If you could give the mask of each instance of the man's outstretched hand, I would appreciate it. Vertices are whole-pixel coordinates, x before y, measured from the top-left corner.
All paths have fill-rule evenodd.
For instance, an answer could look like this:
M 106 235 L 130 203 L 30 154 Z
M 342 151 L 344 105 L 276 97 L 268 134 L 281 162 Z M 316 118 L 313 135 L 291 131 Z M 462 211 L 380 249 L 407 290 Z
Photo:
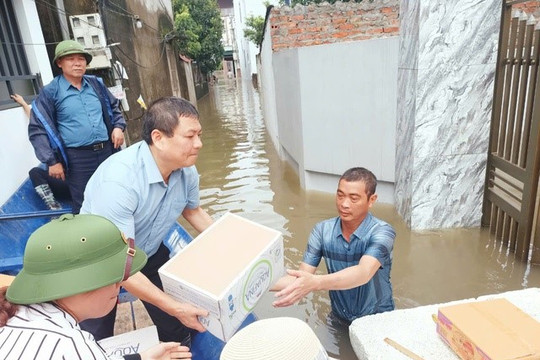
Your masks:
M 283 289 L 275 294 L 276 299 L 272 305 L 276 307 L 284 307 L 292 305 L 296 303 L 309 293 L 318 289 L 319 282 L 317 276 L 308 272 L 299 270 L 287 270 L 288 275 L 292 276 L 297 278 L 293 282 Z

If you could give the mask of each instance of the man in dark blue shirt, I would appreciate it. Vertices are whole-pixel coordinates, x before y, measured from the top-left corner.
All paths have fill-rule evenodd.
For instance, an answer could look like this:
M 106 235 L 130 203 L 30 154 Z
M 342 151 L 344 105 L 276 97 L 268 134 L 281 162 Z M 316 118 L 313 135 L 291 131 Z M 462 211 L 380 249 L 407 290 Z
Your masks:
M 336 204 L 339 216 L 319 223 L 312 230 L 302 262 L 298 270 L 288 270 L 288 275 L 280 279 L 272 289 L 278 291 L 276 301 L 272 304 L 277 307 L 289 306 L 297 302 L 310 292 L 320 290 L 329 290 L 333 314 L 349 323 L 358 317 L 393 310 L 394 306 L 390 276 L 392 261 L 392 251 L 396 232 L 390 225 L 374 217 L 369 211 L 378 196 L 375 194 L 377 181 L 375 176 L 369 170 L 362 168 L 353 168 L 346 171 L 339 180 L 336 198 Z M 315 275 L 315 271 L 323 256 L 329 273 L 324 275 Z
M 82 203 L 85 186 L 92 174 L 102 162 L 124 143 L 124 131 L 126 124 L 119 107 L 119 102 L 106 88 L 101 78 L 85 74 L 88 63 L 92 60 L 92 56 L 77 41 L 66 40 L 59 43 L 56 48 L 53 63 L 62 70 L 62 74 L 56 77 L 43 89 L 32 105 L 29 127 L 29 137 L 38 159 L 48 167 L 49 175 L 56 179 L 67 180 L 73 202 L 73 212 L 78 213 Z

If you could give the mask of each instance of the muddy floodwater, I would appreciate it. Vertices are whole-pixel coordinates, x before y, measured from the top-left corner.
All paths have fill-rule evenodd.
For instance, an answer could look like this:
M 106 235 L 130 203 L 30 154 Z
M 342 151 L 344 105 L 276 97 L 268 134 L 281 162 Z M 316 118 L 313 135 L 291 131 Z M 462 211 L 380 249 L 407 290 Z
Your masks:
M 250 83 L 232 80 L 220 80 L 198 104 L 203 130 L 203 146 L 196 164 L 200 174 L 201 205 L 215 218 L 230 211 L 278 230 L 284 234 L 286 267 L 296 268 L 300 262 L 311 228 L 319 221 L 336 215 L 334 194 L 306 191 L 301 188 L 296 174 L 288 164 L 280 160 L 266 132 L 261 109 L 261 99 Z M 392 224 L 397 233 L 393 255 L 392 280 L 396 307 L 402 309 L 489 294 L 540 286 L 540 266 L 530 265 L 513 258 L 502 245 L 491 238 L 488 229 L 460 229 L 414 232 L 410 231 L 390 204 L 375 204 L 373 214 Z M 272 308 L 273 293 L 266 294 L 255 308 L 257 318 L 291 316 L 304 320 L 311 326 L 331 356 L 342 360 L 357 359 L 350 345 L 347 328 L 329 318 L 330 302 L 327 292 L 318 292 L 309 295 L 297 305 L 278 309 Z M 325 273 L 324 263 L 318 272 Z

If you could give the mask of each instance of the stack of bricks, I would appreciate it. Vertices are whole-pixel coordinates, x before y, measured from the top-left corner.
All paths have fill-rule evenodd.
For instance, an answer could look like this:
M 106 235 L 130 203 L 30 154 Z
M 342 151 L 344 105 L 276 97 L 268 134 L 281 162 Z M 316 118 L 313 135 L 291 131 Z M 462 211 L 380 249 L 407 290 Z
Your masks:
M 297 5 L 293 8 L 285 6 L 280 8 L 274 7 L 271 12 L 270 19 L 272 46 L 273 51 L 278 51 L 284 49 L 351 41 L 355 41 L 396 36 L 399 36 L 399 0 L 365 0 L 359 3 L 353 2 L 337 2 L 333 4 L 324 3 L 317 5 L 312 4 L 307 6 Z

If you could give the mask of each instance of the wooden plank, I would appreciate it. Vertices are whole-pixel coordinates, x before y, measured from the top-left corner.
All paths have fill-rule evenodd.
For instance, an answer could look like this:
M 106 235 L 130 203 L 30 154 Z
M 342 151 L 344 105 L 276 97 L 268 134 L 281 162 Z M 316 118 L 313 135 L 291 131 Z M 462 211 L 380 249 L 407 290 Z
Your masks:
M 496 154 L 489 154 L 488 158 L 491 165 L 502 170 L 504 172 L 521 181 L 525 178 L 526 174 L 525 169 L 506 160 L 497 156 Z
M 508 184 L 501 181 L 496 181 L 500 179 L 496 179 L 490 183 L 490 191 L 499 193 L 504 194 L 505 198 L 508 197 L 509 201 L 514 201 L 518 204 L 521 204 L 522 200 L 522 191 L 517 189 L 513 187 L 508 186 Z
M 414 360 L 424 360 L 424 359 L 406 348 L 393 340 L 389 338 L 385 338 L 384 341 L 399 351 L 403 354 Z
M 500 119 L 500 130 L 498 136 L 497 154 L 502 157 L 504 157 L 504 150 L 506 142 L 506 138 L 509 106 L 511 95 L 511 87 L 514 67 L 513 64 L 517 39 L 517 27 L 520 19 L 515 17 L 511 19 L 509 37 L 510 35 L 509 45 L 507 51 L 507 56 L 504 60 L 504 65 L 506 71 L 502 96 L 502 107 Z
M 512 151 L 512 157 L 509 161 L 514 164 L 519 164 L 520 152 L 523 135 L 524 111 L 526 103 L 526 97 L 528 90 L 527 82 L 528 82 L 532 48 L 535 23 L 531 24 L 527 24 L 526 30 L 525 32 L 524 55 L 522 63 L 522 69 L 520 81 L 520 86 L 516 120 L 516 129 L 514 135 Z
M 496 187 L 500 188 L 506 192 L 520 202 L 522 201 L 523 183 L 505 173 L 500 170 L 495 170 L 493 175 L 493 180 L 490 182 L 489 187 Z
M 503 229 L 502 242 L 507 246 L 509 245 L 510 237 L 510 230 L 512 219 L 508 214 L 505 214 L 504 221 Z
M 518 203 L 511 198 L 503 192 L 499 190 L 495 189 L 489 189 L 487 193 L 488 198 L 493 202 L 497 204 L 498 208 L 515 219 L 519 221 L 520 217 L 521 204 Z M 500 218 L 497 222 L 502 222 Z
M 527 147 L 531 132 L 532 115 L 536 89 L 536 82 L 538 66 L 540 38 L 540 30 L 534 30 L 534 38 L 533 53 L 531 61 L 535 63 L 531 65 L 530 70 L 529 88 L 527 94 L 527 107 L 525 111 L 525 118 L 522 142 L 520 152 L 521 153 L 519 167 L 525 168 L 527 160 Z
M 513 141 L 515 132 L 514 125 L 515 127 L 516 107 L 519 95 L 518 94 L 520 82 L 523 56 L 523 47 L 525 36 L 525 30 L 527 18 L 526 17 L 519 18 L 514 18 L 513 21 L 518 21 L 515 48 L 513 49 L 514 53 L 514 57 L 511 65 L 513 70 L 512 75 L 511 93 L 509 94 L 510 102 L 507 119 L 507 131 L 505 136 L 504 153 L 504 157 L 506 160 L 510 160 L 512 155 L 511 151 L 513 147 L 512 141 Z
M 497 240 L 501 240 L 502 236 L 503 224 L 505 212 L 499 207 L 496 208 L 498 208 L 496 225 L 495 232 L 495 237 Z
M 488 155 L 486 177 L 485 181 L 486 187 L 492 176 L 489 170 L 493 168 L 490 158 L 490 154 L 494 153 L 497 149 L 498 137 L 500 125 L 500 112 L 502 97 L 501 90 L 504 84 L 504 60 L 506 56 L 506 50 L 508 46 L 508 41 L 509 25 L 511 18 L 511 7 L 507 7 L 503 1 L 501 7 L 501 17 L 497 58 L 493 94 L 493 103 L 491 117 L 491 123 L 489 136 Z M 492 205 L 485 192 L 482 207 L 482 219 L 481 221 L 483 225 L 493 224 L 493 220 L 497 217 L 492 213 L 496 210 Z
M 510 233 L 509 242 L 509 247 L 511 250 L 512 248 L 514 252 L 516 248 L 517 236 L 519 224 L 513 219 L 512 220 L 511 226 L 512 226 Z
M 536 197 L 538 190 L 538 186 L 540 167 L 540 105 L 540 77 L 536 74 L 534 104 L 532 109 L 530 138 L 528 139 L 527 150 L 527 160 L 525 166 L 527 174 L 524 180 L 524 192 L 521 217 L 519 221 L 518 239 L 516 249 L 516 254 L 520 256 L 522 260 L 526 261 L 528 259 L 534 220 L 536 201 Z M 540 29 L 535 32 L 535 48 L 540 47 Z M 536 51 L 535 63 L 538 64 L 538 51 Z M 539 70 L 537 65 L 536 72 L 537 74 Z
M 533 238 L 533 243 L 531 257 L 531 263 L 534 264 L 540 264 L 540 210 L 538 207 L 538 199 L 537 201 L 537 214 L 535 232 Z
M 496 228 L 498 215 L 498 207 L 494 204 L 492 202 L 488 202 L 490 203 L 491 210 L 490 208 L 490 234 L 494 236 Z M 486 192 L 487 194 L 487 189 Z

